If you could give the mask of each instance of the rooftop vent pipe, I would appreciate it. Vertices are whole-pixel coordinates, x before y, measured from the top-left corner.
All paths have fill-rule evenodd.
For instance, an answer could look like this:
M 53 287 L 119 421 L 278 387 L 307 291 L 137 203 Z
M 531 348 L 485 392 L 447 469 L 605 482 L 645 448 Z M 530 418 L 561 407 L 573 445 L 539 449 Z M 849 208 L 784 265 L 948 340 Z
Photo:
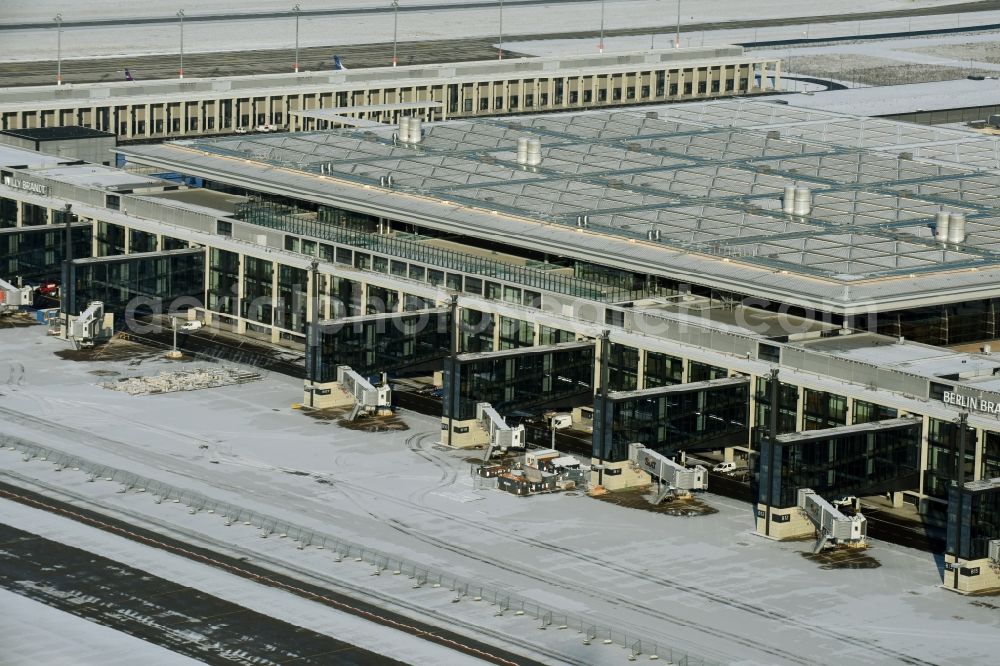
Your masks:
M 940 211 L 936 213 L 935 224 L 935 240 L 942 243 L 948 241 L 950 214 L 945 211 Z
M 423 137 L 422 118 L 418 117 L 411 117 L 409 123 L 409 142 L 413 144 L 417 144 L 421 142 Z
M 586 215 L 579 215 L 577 218 L 577 226 L 581 228 L 586 228 L 589 224 L 589 217 Z
M 795 188 L 794 195 L 794 199 L 793 214 L 797 216 L 805 216 L 810 214 L 812 205 L 812 194 L 810 189 L 802 187 Z
M 541 141 L 535 138 L 531 138 L 528 140 L 527 151 L 527 166 L 537 166 L 542 162 L 541 147 Z
M 964 242 L 966 238 L 966 221 L 964 213 L 951 213 L 947 235 L 948 242 L 954 244 L 959 244 Z
M 410 118 L 406 116 L 399 116 L 399 124 L 398 137 L 401 142 L 408 143 L 410 135 Z
M 651 241 L 660 241 L 660 233 L 661 235 L 660 229 L 650 229 L 647 233 L 647 239 Z
M 528 151 L 529 137 L 519 137 L 517 140 L 517 163 L 520 165 L 527 165 L 528 161 Z
M 784 192 L 782 202 L 782 208 L 784 213 L 791 215 L 794 211 L 794 207 L 795 185 L 788 185 L 784 187 Z

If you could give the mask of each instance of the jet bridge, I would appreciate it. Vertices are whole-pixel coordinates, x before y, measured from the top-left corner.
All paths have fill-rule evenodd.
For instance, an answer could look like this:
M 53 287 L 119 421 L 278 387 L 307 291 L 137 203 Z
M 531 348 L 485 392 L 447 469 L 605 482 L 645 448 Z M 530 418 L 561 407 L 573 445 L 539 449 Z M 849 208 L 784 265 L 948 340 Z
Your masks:
M 660 488 L 653 503 L 658 504 L 671 495 L 687 495 L 692 490 L 706 490 L 708 483 L 707 469 L 700 465 L 689 468 L 639 443 L 631 443 L 629 447 L 629 460 L 631 464 L 653 477 L 657 478 Z
M 18 287 L 0 278 L 0 315 L 8 314 L 16 311 L 23 306 L 31 306 L 33 302 L 33 293 L 34 289 L 31 287 Z
M 813 552 L 819 552 L 828 544 L 838 545 L 865 546 L 867 530 L 866 519 L 860 512 L 852 516 L 846 516 L 835 507 L 811 489 L 798 489 L 798 507 L 802 509 L 815 526 L 820 535 L 815 548 Z
M 523 449 L 525 445 L 525 430 L 523 424 L 515 427 L 509 426 L 501 415 L 488 402 L 481 402 L 476 405 L 476 413 L 478 424 L 488 433 L 489 439 L 483 459 L 488 462 L 496 450 L 504 452 L 510 449 Z
M 337 380 L 343 390 L 354 397 L 354 409 L 349 420 L 353 420 L 361 413 L 372 413 L 391 408 L 391 390 L 387 382 L 375 388 L 369 381 L 347 366 L 337 366 Z
M 70 317 L 66 338 L 72 342 L 77 349 L 93 348 L 96 342 L 110 338 L 112 333 L 113 315 L 105 314 L 104 303 L 100 301 L 92 301 L 84 311 L 77 317 Z

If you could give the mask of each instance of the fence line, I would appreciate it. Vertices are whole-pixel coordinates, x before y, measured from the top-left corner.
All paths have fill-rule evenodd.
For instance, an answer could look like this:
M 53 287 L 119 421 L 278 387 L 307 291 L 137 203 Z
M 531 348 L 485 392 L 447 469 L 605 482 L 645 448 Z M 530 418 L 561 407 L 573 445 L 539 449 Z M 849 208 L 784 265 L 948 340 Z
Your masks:
M 640 655 L 654 656 L 680 666 L 715 666 L 719 665 L 671 648 L 661 642 L 633 632 L 596 623 L 591 619 L 546 606 L 502 588 L 460 578 L 451 574 L 360 544 L 253 510 L 209 497 L 198 492 L 180 488 L 121 469 L 88 460 L 12 436 L 0 436 L 0 447 L 21 453 L 25 462 L 36 459 L 54 464 L 57 471 L 68 469 L 86 474 L 91 482 L 103 480 L 121 484 L 120 493 L 133 492 L 149 494 L 155 503 L 185 503 L 190 514 L 202 512 L 218 514 L 228 526 L 241 524 L 259 529 L 261 538 L 276 536 L 290 539 L 300 551 L 308 547 L 330 551 L 337 562 L 350 559 L 372 565 L 375 569 L 372 575 L 403 575 L 412 580 L 414 589 L 426 586 L 452 591 L 454 604 L 466 599 L 485 601 L 497 607 L 495 617 L 510 613 L 516 616 L 526 616 L 538 622 L 538 628 L 575 629 L 584 635 L 584 645 L 595 641 L 628 649 L 630 658 Z

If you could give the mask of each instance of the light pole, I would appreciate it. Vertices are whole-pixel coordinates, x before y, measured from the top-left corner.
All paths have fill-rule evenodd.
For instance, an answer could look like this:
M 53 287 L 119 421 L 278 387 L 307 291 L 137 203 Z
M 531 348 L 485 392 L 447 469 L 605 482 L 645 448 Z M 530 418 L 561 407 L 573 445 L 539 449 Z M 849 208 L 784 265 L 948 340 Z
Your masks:
M 498 59 L 502 61 L 503 53 L 503 0 L 499 0 L 499 50 Z
M 603 54 L 604 48 L 604 39 L 605 17 L 605 0 L 601 0 L 600 27 L 599 53 Z
M 394 21 L 393 36 L 393 45 L 392 66 L 397 67 L 397 46 L 398 24 L 398 12 L 399 4 L 398 0 L 393 0 L 392 3 Z
M 681 13 L 681 0 L 677 0 L 677 13 L 676 28 L 674 48 L 680 48 L 680 35 Z
M 180 57 L 179 78 L 184 79 L 184 67 L 183 63 L 184 49 L 184 9 L 178 10 L 176 15 L 179 19 L 180 31 Z
M 300 5 L 296 4 L 292 9 L 295 17 L 295 41 L 294 64 L 293 68 L 295 73 L 299 73 L 299 31 Z
M 57 25 L 57 74 L 56 79 L 57 85 L 62 85 L 61 70 L 61 34 L 62 16 L 59 12 L 53 19 Z

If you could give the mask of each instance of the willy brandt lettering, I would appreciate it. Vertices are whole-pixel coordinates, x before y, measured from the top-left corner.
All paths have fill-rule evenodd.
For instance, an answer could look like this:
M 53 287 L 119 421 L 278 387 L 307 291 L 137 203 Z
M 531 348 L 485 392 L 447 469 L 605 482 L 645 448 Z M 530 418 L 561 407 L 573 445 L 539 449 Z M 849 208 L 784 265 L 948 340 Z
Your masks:
M 6 186 L 45 196 L 48 195 L 48 186 L 43 184 L 10 176 L 6 176 L 3 181 Z
M 954 392 L 944 392 L 942 401 L 946 404 L 952 405 L 972 411 L 995 415 L 1000 415 L 1000 402 L 997 402 L 971 396 L 961 395 Z

